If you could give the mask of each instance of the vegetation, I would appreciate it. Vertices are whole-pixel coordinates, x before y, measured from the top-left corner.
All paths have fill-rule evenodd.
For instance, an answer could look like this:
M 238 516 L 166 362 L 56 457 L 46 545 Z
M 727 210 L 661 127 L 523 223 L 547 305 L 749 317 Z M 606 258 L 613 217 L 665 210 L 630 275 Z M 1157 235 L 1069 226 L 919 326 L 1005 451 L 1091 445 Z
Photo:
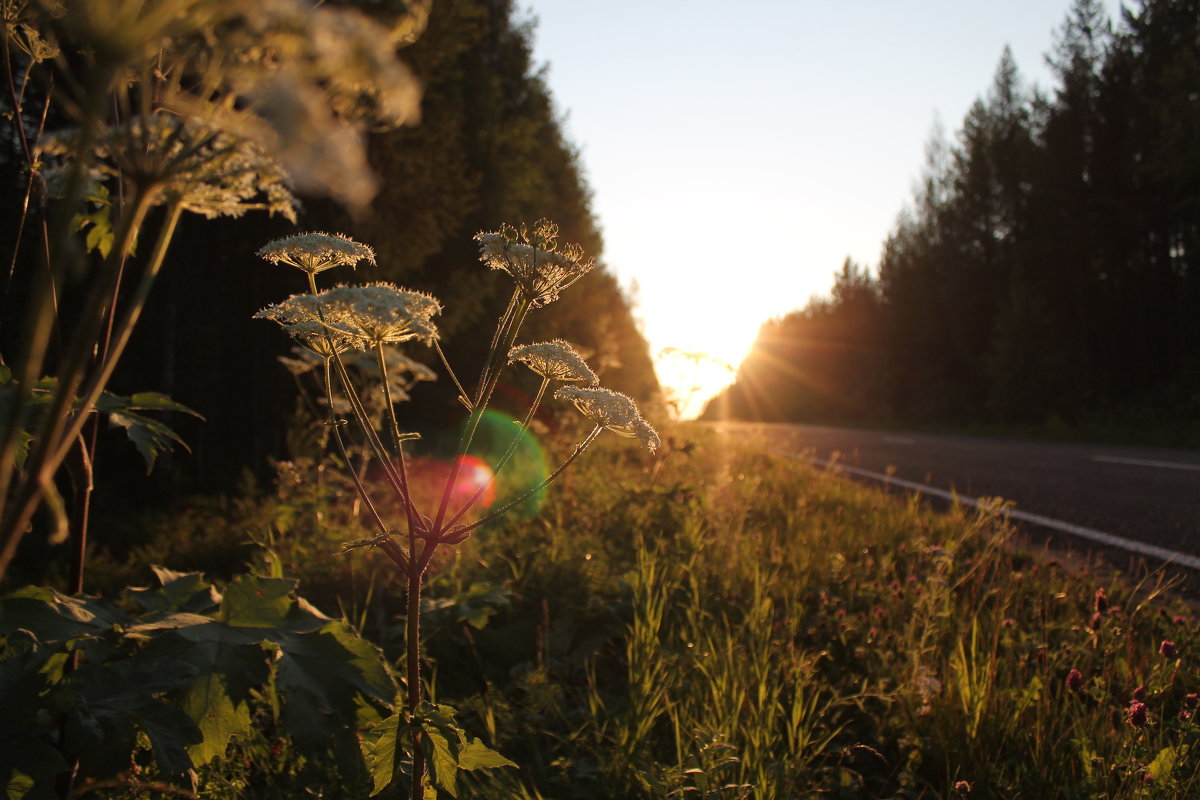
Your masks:
M 1135 584 L 1105 572 L 1074 575 L 1056 561 L 1015 552 L 997 508 L 933 515 L 913 499 L 884 495 L 801 463 L 769 455 L 748 429 L 731 436 L 684 427 L 693 449 L 666 455 L 653 486 L 646 485 L 655 464 L 635 450 L 601 441 L 532 518 L 503 521 L 433 560 L 422 601 L 427 689 L 434 702 L 458 707 L 462 726 L 520 767 L 460 775 L 458 797 L 598 798 L 625 797 L 997 797 L 1080 798 L 1185 797 L 1200 788 L 1200 766 L 1192 756 L 1200 738 L 1194 714 L 1200 632 L 1194 613 L 1170 598 L 1160 574 Z M 404 660 L 404 598 L 387 590 L 391 563 L 378 550 L 348 558 L 329 556 L 353 532 L 352 487 L 328 488 L 316 514 L 310 486 L 293 482 L 285 468 L 275 489 L 243 497 L 231 508 L 193 508 L 184 519 L 214 547 L 242 554 L 251 537 L 251 570 L 267 576 L 285 568 L 320 609 L 341 609 L 395 669 Z M 329 797 L 361 796 L 367 779 L 359 767 L 315 756 L 278 723 L 267 696 L 256 696 L 246 707 L 254 722 L 196 770 L 201 797 L 289 797 L 302 787 Z M 148 558 L 178 568 L 191 562 L 196 535 L 178 536 L 180 521 L 165 517 L 127 559 L 111 555 L 94 573 L 114 590 L 145 573 Z M 118 780 L 152 783 L 161 775 L 147 747 Z M 570 438 L 545 440 L 551 453 L 569 454 Z M 132 797 L 132 790 L 112 786 L 96 796 Z M 222 583 L 236 572 L 235 555 L 224 561 Z M 180 695 L 164 690 L 160 702 L 177 708 Z
M 1 155 L 18 234 L 3 290 L 0 392 L 0 574 L 33 582 L 0 596 L 0 798 L 265 797 L 767 798 L 804 796 L 1177 797 L 1200 792 L 1196 617 L 1168 597 L 1161 574 L 1132 585 L 1113 576 L 1081 575 L 1010 549 L 1000 503 L 941 516 L 774 455 L 754 429 L 677 428 L 658 459 L 598 438 L 605 429 L 656 448 L 660 439 L 627 396 L 585 384 L 556 390 L 591 423 L 583 430 L 540 404 L 551 380 L 652 390 L 646 349 L 610 276 L 592 271 L 583 301 L 549 303 L 593 266 L 548 223 L 500 228 L 475 237 L 495 281 L 480 276 L 467 233 L 550 211 L 563 219 L 563 237 L 599 247 L 583 180 L 529 59 L 529 38 L 504 0 L 341 4 L 115 0 L 66 4 L 3 2 L 9 149 Z M 135 514 L 132 491 L 109 491 L 121 519 L 87 548 L 101 417 L 127 433 L 150 468 L 184 439 L 153 414 L 195 414 L 211 415 L 198 451 L 229 440 L 223 459 L 288 450 L 264 490 L 250 469 L 238 494 Z M 318 196 L 305 214 L 378 244 L 378 260 L 445 302 L 388 283 L 317 290 L 317 273 L 376 260 L 376 252 L 343 235 L 284 235 L 257 252 L 307 273 L 308 290 L 261 310 L 302 345 L 287 355 L 223 325 L 222 313 L 243 316 L 285 292 L 272 278 L 244 278 L 243 258 L 263 241 L 262 229 L 205 220 L 263 210 L 295 219 L 295 190 Z M 1029 148 L 1011 74 L 979 113 L 980 131 L 1002 117 L 1021 154 Z M 461 428 L 441 443 L 446 413 L 422 394 L 434 373 L 396 346 L 427 345 Z M 987 203 L 1005 195 L 973 173 L 929 207 L 960 210 L 972 186 Z M 872 280 L 847 264 L 834 303 L 847 307 L 876 295 Z M 517 344 L 518 329 L 532 310 L 526 335 L 564 334 L 590 348 L 594 370 L 564 341 Z M 270 369 L 294 377 L 301 400 L 277 392 L 255 382 Z M 187 405 L 156 391 L 110 392 L 139 377 L 184 397 Z M 989 215 L 997 242 L 1016 236 L 1017 222 Z M 1153 31 L 1165 2 L 1145 5 L 1138 30 Z M 500 381 L 509 361 L 531 368 L 526 380 Z M 424 127 L 382 130 L 414 119 L 422 85 Z M 139 351 L 162 370 L 122 370 Z M 465 362 L 480 379 L 468 387 L 450 367 Z M 494 334 L 478 327 L 490 312 L 501 311 Z M 400 427 L 399 402 L 421 428 Z M 1167 256 L 1190 259 L 1190 238 Z M 68 538 L 69 558 L 46 545 Z
M 832 297 L 766 324 L 735 385 L 707 411 L 711 418 L 906 424 L 998 425 L 1157 431 L 1164 443 L 1199 443 L 1200 353 L 1200 235 L 1196 212 L 1200 189 L 1194 100 L 1200 81 L 1196 44 L 1200 10 L 1192 0 L 1144 0 L 1129 7 L 1114 32 L 1098 0 L 1076 0 L 1059 32 L 1050 59 L 1057 81 L 1049 96 L 1024 87 L 1010 53 L 1003 54 L 990 90 L 972 106 L 952 144 L 935 133 L 918 193 L 886 242 L 876 275 L 848 261 L 836 277 Z

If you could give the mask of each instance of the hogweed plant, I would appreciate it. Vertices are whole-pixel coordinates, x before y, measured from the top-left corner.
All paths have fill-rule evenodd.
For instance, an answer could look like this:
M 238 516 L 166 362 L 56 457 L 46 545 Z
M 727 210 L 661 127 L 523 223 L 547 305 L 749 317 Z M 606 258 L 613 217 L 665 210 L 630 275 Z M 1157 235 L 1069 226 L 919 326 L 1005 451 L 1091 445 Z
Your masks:
M 420 609 L 423 578 L 438 549 L 461 544 L 474 533 L 542 491 L 559 476 L 606 430 L 639 441 L 652 452 L 660 445 L 658 435 L 628 396 L 598 386 L 597 377 L 571 345 L 561 340 L 517 345 L 518 334 L 528 314 L 552 301 L 594 267 L 577 245 L 559 245 L 557 225 L 542 219 L 532 226 L 509 227 L 476 235 L 484 265 L 507 273 L 515 283 L 512 295 L 498 321 L 473 390 L 459 380 L 440 345 L 435 317 L 443 310 L 436 298 L 383 282 L 318 289 L 317 275 L 337 267 L 375 264 L 372 248 L 340 235 L 309 233 L 273 241 L 258 252 L 265 260 L 298 268 L 307 275 L 308 291 L 261 310 L 256 317 L 275 321 L 321 364 L 330 432 L 343 464 L 350 465 L 349 427 L 358 429 L 394 498 L 397 520 L 388 518 L 388 507 L 367 489 L 358 471 L 347 469 L 372 535 L 347 543 L 343 552 L 372 546 L 384 552 L 406 583 L 406 694 L 398 712 L 377 727 L 362 745 L 377 793 L 409 776 L 413 798 L 423 798 L 428 788 L 454 793 L 457 770 L 515 765 L 463 732 L 455 722 L 453 709 L 426 702 L 422 693 Z M 418 494 L 404 445 L 417 436 L 402 429 L 388 372 L 396 367 L 394 346 L 411 342 L 434 349 L 467 413 L 455 458 L 438 492 L 428 499 Z M 593 426 L 557 468 L 535 486 L 495 509 L 477 509 L 499 473 L 511 460 L 549 388 L 561 382 L 552 397 L 571 403 Z M 460 472 L 505 368 L 518 362 L 542 378 L 528 410 L 485 482 L 472 492 L 460 492 Z M 347 369 L 348 359 L 373 355 L 379 370 L 383 417 L 370 413 L 378 403 L 363 395 Z

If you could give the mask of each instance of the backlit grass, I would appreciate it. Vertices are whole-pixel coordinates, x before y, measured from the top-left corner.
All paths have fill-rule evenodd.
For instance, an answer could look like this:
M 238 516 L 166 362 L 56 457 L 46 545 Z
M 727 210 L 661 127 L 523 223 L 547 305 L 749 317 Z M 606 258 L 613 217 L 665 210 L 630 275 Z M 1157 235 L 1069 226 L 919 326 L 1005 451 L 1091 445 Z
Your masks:
M 548 798 L 717 797 L 1186 797 L 1200 790 L 1196 704 L 1199 639 L 1195 616 L 1167 596 L 1156 576 L 1135 584 L 1112 575 L 1072 575 L 1052 561 L 1012 551 L 998 507 L 939 514 L 765 451 L 698 427 L 684 432 L 694 449 L 670 452 L 651 485 L 652 458 L 623 447 L 601 447 L 590 463 L 566 477 L 537 516 L 484 530 L 433 568 L 425 605 L 429 686 L 435 700 L 457 706 L 471 732 L 522 766 L 472 778 L 459 796 Z M 337 497 L 327 497 L 321 513 L 298 513 L 286 492 L 262 499 L 247 520 L 262 543 L 257 565 L 301 578 L 301 590 L 329 612 L 341 609 L 397 660 L 403 652 L 403 601 L 379 564 L 329 556 L 339 540 Z M 240 784 L 269 797 L 277 761 L 242 759 Z M 216 762 L 208 785 L 230 785 Z

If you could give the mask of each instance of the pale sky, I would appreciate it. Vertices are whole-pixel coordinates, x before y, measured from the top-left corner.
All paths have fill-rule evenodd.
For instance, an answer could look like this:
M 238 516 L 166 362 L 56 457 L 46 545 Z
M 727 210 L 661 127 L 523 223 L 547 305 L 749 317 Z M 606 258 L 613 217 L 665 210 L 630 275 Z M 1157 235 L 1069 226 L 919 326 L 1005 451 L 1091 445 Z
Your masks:
M 1010 45 L 1025 84 L 1050 89 L 1053 80 L 1044 58 L 1069 9 L 1069 0 L 817 0 L 716 2 L 712 0 L 533 0 L 524 8 L 537 22 L 535 60 L 548 66 L 548 80 L 571 141 L 579 147 L 605 241 L 604 259 L 633 297 L 653 354 L 667 347 L 711 353 L 737 366 L 764 320 L 804 306 L 812 295 L 825 295 L 846 256 L 874 270 L 884 241 L 922 170 L 925 145 L 938 120 L 949 138 L 956 135 L 970 104 L 989 89 L 1004 46 Z M 694 382 L 707 384 L 687 410 L 693 416 L 728 373 L 719 370 Z M 690 380 L 659 364 L 660 380 L 683 391 Z M 1120 0 L 1104 0 L 1116 20 Z

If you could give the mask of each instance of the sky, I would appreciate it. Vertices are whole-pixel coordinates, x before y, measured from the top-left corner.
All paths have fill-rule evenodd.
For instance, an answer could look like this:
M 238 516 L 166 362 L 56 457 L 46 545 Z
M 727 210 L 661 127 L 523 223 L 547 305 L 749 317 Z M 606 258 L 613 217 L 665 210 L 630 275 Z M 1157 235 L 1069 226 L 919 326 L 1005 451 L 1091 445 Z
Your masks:
M 605 240 L 604 261 L 630 293 L 653 355 L 674 347 L 657 364 L 660 380 L 681 399 L 691 398 L 684 416 L 699 414 L 704 400 L 734 376 L 718 362 L 738 365 L 765 320 L 804 307 L 812 296 L 826 295 L 845 257 L 874 270 L 883 244 L 922 171 L 925 146 L 938 124 L 952 142 L 970 105 L 989 89 L 1004 47 L 1010 45 L 1025 84 L 1050 90 L 1054 82 L 1045 58 L 1068 11 L 1070 0 L 741 0 L 737 2 L 706 0 L 534 0 L 522 7 L 526 18 L 536 19 L 534 60 L 547 69 L 546 76 L 571 142 L 578 148 Z M 718 360 L 679 358 L 678 351 L 709 354 Z M 1120 0 L 1104 0 L 1111 17 L 1118 18 Z

